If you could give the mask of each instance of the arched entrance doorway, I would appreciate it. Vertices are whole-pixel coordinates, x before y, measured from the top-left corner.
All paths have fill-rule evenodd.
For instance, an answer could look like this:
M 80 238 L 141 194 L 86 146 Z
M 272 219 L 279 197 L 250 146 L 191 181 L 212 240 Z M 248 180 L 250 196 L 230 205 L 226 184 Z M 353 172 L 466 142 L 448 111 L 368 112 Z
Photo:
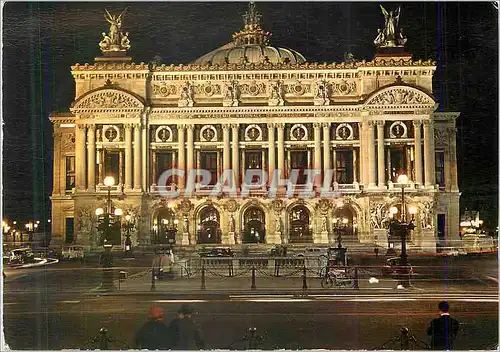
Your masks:
M 312 234 L 310 230 L 310 215 L 308 210 L 305 206 L 301 205 L 297 205 L 291 209 L 289 214 L 290 234 L 290 243 L 307 243 L 312 242 Z
M 265 214 L 263 210 L 258 207 L 252 206 L 247 209 L 244 214 L 244 224 L 243 243 L 265 243 Z
M 153 244 L 175 244 L 175 237 L 177 230 L 178 221 L 175 217 L 175 214 L 173 210 L 167 207 L 159 210 L 157 215 L 154 220 L 152 240 Z
M 332 227 L 334 238 L 334 242 L 338 243 L 340 239 L 340 241 L 353 241 L 357 239 L 356 226 L 355 221 L 355 217 L 352 210 L 346 206 L 342 206 L 334 210 L 332 220 Z
M 219 213 L 216 208 L 212 206 L 208 206 L 199 211 L 197 230 L 197 236 L 198 238 L 197 243 L 204 244 L 217 243 L 221 243 L 220 217 Z

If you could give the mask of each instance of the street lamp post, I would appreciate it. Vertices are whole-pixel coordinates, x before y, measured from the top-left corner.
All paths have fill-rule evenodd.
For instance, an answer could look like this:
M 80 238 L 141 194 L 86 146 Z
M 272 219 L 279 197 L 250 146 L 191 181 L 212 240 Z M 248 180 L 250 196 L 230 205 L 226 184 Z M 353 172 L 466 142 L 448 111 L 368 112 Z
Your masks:
M 132 250 L 132 243 L 130 237 L 130 231 L 132 227 L 133 229 L 134 223 L 132 222 L 132 218 L 130 214 L 125 215 L 125 222 L 124 227 L 126 231 L 125 250 L 125 256 L 126 258 L 133 257 Z
M 401 184 L 402 190 L 402 210 L 401 221 L 394 219 L 391 222 L 389 231 L 391 236 L 396 235 L 401 238 L 400 273 L 400 279 L 399 284 L 404 287 L 411 287 L 410 278 L 410 273 L 408 263 L 408 258 L 406 248 L 406 242 L 409 232 L 416 227 L 413 223 L 414 219 L 413 217 L 417 210 L 411 207 L 410 212 L 412 215 L 412 219 L 408 224 L 406 221 L 406 207 L 404 195 L 404 189 L 408 183 L 408 177 L 404 174 L 398 176 L 398 183 Z M 397 208 L 393 207 L 390 211 L 393 216 L 397 213 Z
M 105 212 L 102 208 L 97 208 L 95 212 L 99 220 L 99 228 L 102 233 L 102 240 L 104 251 L 102 255 L 101 255 L 102 277 L 101 285 L 99 289 L 101 291 L 115 291 L 116 289 L 113 282 L 113 263 L 112 248 L 113 244 L 111 238 L 111 234 L 112 230 L 111 225 L 111 217 L 114 215 L 120 215 L 121 211 L 120 209 L 116 209 L 113 215 L 113 213 L 110 190 L 115 183 L 114 177 L 110 176 L 104 177 L 104 185 L 108 187 L 106 210 Z

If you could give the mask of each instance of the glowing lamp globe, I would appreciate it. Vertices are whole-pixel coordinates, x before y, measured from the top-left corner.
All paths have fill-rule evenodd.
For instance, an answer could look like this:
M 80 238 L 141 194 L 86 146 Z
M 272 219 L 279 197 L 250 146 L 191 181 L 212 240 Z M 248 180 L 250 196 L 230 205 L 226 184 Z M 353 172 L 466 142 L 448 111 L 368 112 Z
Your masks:
M 404 174 L 402 174 L 398 176 L 397 181 L 400 184 L 406 185 L 408 182 L 408 176 Z
M 103 182 L 105 186 L 110 187 L 115 185 L 115 180 L 113 176 L 107 176 L 105 177 Z

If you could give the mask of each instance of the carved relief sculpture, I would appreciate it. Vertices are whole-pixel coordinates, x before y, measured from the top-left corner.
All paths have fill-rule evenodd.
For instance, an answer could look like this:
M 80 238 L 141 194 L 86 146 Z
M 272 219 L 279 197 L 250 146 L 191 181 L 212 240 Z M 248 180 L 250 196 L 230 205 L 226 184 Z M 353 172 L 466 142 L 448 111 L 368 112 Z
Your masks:
M 188 82 L 187 81 L 181 89 L 180 94 L 180 98 L 178 102 L 178 106 L 181 107 L 192 107 L 194 106 L 193 93 L 193 86 Z
M 434 204 L 431 200 L 431 202 L 424 202 L 420 213 L 421 227 L 424 229 L 431 229 L 433 226 L 434 208 Z
M 397 89 L 392 89 L 376 96 L 369 101 L 368 105 L 387 105 L 410 104 L 430 104 L 431 102 L 429 98 L 423 94 L 409 89 L 399 88 L 395 88 Z
M 329 89 L 328 82 L 324 80 L 323 80 L 316 82 L 316 92 L 314 100 L 314 105 L 317 106 L 321 106 L 330 105 L 330 93 Z
M 119 92 L 107 90 L 102 92 L 96 93 L 85 98 L 81 101 L 76 104 L 74 108 L 83 109 L 93 108 L 97 109 L 112 108 L 142 108 L 142 104 L 137 100 L 129 96 Z
M 223 106 L 227 106 L 229 107 L 234 106 L 238 106 L 239 104 L 239 94 L 238 85 L 236 81 L 232 81 L 227 83 L 226 83 L 224 99 L 223 100 Z
M 385 204 L 380 202 L 375 202 L 371 204 L 370 209 L 370 214 L 371 224 L 373 228 L 378 229 L 382 228 L 382 222 L 385 217 L 386 217 L 386 213 L 384 210 Z
M 271 106 L 282 106 L 284 105 L 284 101 L 281 81 L 277 81 L 273 82 L 270 82 L 269 87 L 269 96 L 268 105 Z

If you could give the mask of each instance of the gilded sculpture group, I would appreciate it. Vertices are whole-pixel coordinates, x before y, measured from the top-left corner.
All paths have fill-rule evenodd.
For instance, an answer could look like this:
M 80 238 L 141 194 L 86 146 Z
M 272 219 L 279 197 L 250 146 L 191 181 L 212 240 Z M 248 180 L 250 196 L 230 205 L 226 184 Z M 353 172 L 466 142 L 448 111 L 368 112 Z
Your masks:
M 102 34 L 103 37 L 99 44 L 100 49 L 103 53 L 117 51 L 125 51 L 130 49 L 129 32 L 121 32 L 122 20 L 124 15 L 127 9 L 123 10 L 121 14 L 117 16 L 109 13 L 107 9 L 105 11 L 105 18 L 110 24 L 109 32 L 107 35 L 104 31 Z
M 380 48 L 399 47 L 403 47 L 407 40 L 399 26 L 399 18 L 401 14 L 400 6 L 394 11 L 387 11 L 381 4 L 380 6 L 385 19 L 385 25 L 383 29 L 378 29 L 378 34 L 374 41 L 375 45 Z M 125 51 L 130 48 L 129 33 L 121 31 L 123 17 L 127 9 L 127 8 L 119 15 L 111 15 L 106 8 L 105 11 L 105 19 L 110 25 L 109 34 L 102 33 L 103 38 L 98 45 L 103 53 L 107 53 L 115 51 Z M 272 92 L 275 96 L 273 99 L 277 100 L 277 105 L 281 105 L 279 87 L 276 87 Z M 232 96 L 231 102 L 236 99 Z

